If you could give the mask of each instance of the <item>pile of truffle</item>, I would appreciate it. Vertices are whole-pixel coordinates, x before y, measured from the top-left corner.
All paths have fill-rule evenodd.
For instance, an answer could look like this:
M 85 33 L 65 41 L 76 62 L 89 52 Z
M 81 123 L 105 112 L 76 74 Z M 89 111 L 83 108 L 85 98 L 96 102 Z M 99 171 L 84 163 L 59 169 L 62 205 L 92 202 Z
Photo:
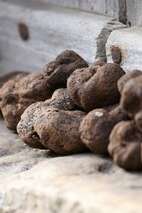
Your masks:
M 59 155 L 66 155 L 76 153 L 86 152 L 89 150 L 98 155 L 110 155 L 114 162 L 126 170 L 142 170 L 142 88 L 142 72 L 137 70 L 132 71 L 126 74 L 118 63 L 95 63 L 89 66 L 87 62 L 76 53 L 70 50 L 66 50 L 59 55 L 56 59 L 44 67 L 44 69 L 37 73 L 15 72 L 2 78 L 0 84 L 0 108 L 7 127 L 13 130 L 16 130 L 20 138 L 28 145 L 34 148 L 44 149 L 48 149 Z

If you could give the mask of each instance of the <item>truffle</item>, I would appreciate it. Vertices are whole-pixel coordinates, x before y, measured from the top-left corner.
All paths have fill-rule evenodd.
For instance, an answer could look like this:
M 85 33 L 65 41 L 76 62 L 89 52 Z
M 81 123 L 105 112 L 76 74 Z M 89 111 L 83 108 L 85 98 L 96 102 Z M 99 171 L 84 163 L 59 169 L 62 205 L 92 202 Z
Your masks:
M 75 52 L 71 50 L 65 50 L 59 55 L 58 55 L 56 59 L 48 64 L 44 67 L 44 73 L 48 75 L 49 76 L 48 83 L 51 87 L 55 89 L 60 88 L 66 87 L 67 80 L 70 75 L 77 69 L 85 67 L 88 67 L 88 63 L 81 57 Z
M 69 97 L 67 91 L 67 89 L 58 89 L 53 93 L 52 98 L 47 100 L 44 102 L 40 102 L 34 103 L 27 108 L 21 117 L 21 119 L 17 127 L 17 131 L 21 139 L 30 146 L 36 148 L 43 148 L 43 146 L 40 141 L 40 139 L 35 131 L 34 126 L 36 121 L 40 118 L 41 114 L 47 113 L 46 112 L 49 106 L 50 107 L 57 108 L 61 110 L 75 110 L 76 108 L 75 104 L 72 101 Z
M 86 149 L 85 145 L 81 142 L 79 131 L 80 122 L 81 122 L 85 114 L 84 112 L 78 111 L 66 111 L 51 107 L 48 107 L 46 111 L 42 114 L 40 118 L 36 120 L 34 127 L 35 131 L 39 137 L 41 142 L 43 146 L 49 149 L 57 154 L 64 155 L 76 153 L 79 153 L 85 151 Z
M 122 91 L 125 85 L 128 81 L 137 77 L 141 75 L 142 75 L 142 71 L 138 70 L 134 70 L 130 72 L 129 72 L 124 75 L 118 80 L 118 85 L 117 83 L 119 91 L 121 94 L 122 92 Z
M 24 76 L 18 75 L 14 78 L 8 81 L 1 87 L 0 92 L 1 101 L 0 104 L 1 111 L 4 118 L 6 124 L 8 128 L 15 130 L 18 123 L 22 114 L 27 107 L 38 100 L 39 101 L 45 100 L 45 99 L 50 97 L 52 93 L 51 94 L 51 90 L 48 87 L 46 78 L 43 81 L 43 76 L 40 74 L 29 74 L 28 76 Z
M 80 128 L 80 132 L 82 141 L 93 153 L 98 154 L 104 155 L 108 154 L 108 150 L 107 150 L 109 142 L 109 136 L 114 126 L 119 122 L 123 120 L 127 119 L 127 115 L 123 112 L 119 106 L 113 106 L 109 107 L 100 109 L 96 109 L 87 114 L 81 123 Z
M 125 85 L 122 91 L 121 95 L 121 99 L 120 104 L 122 108 L 123 109 L 127 112 L 129 116 L 133 118 L 140 110 L 141 112 L 142 106 L 142 75 L 139 76 L 131 79 L 125 84 Z
M 90 111 L 96 108 L 100 108 L 118 103 L 120 98 L 120 95 L 117 86 L 117 81 L 125 74 L 123 70 L 118 64 L 113 64 L 109 63 L 97 69 L 94 67 L 84 68 L 76 70 L 69 78 L 67 84 L 67 88 L 70 96 L 75 103 L 86 111 Z
M 142 158 L 141 160 L 142 152 L 142 134 L 137 128 L 134 122 L 132 121 L 122 121 L 115 126 L 111 133 L 110 138 L 110 142 L 108 148 L 108 150 L 115 163 L 121 167 L 127 170 L 131 171 L 135 171 L 142 170 Z

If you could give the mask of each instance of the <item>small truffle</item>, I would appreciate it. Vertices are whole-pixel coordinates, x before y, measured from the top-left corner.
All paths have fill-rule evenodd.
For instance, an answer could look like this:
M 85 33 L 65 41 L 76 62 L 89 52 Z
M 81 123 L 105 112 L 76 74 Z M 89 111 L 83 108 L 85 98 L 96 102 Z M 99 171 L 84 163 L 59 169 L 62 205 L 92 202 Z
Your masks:
M 48 83 L 51 87 L 55 89 L 60 88 L 66 87 L 67 80 L 70 75 L 77 69 L 85 67 L 88 67 L 88 65 L 86 61 L 75 52 L 71 50 L 65 50 L 55 59 L 56 60 L 49 63 L 49 64 L 44 67 L 44 72 L 49 76 Z
M 97 109 L 92 111 L 88 114 L 85 117 L 81 123 L 80 128 L 80 132 L 82 141 L 93 153 L 98 154 L 104 155 L 108 154 L 108 150 L 107 150 L 109 142 L 109 136 L 114 126 L 115 125 L 119 122 L 123 120 L 127 119 L 127 115 L 121 110 L 119 106 L 112 106 L 107 108 Z
M 67 87 L 69 94 L 71 98 L 77 105 L 81 107 L 86 111 L 90 111 L 96 108 L 99 108 L 115 104 L 119 102 L 120 96 L 117 86 L 117 82 L 121 76 L 125 74 L 122 68 L 117 64 L 107 64 L 97 69 L 95 68 L 87 68 L 76 70 L 69 78 L 67 83 Z
M 69 97 L 67 91 L 67 89 L 58 89 L 53 93 L 52 98 L 47 100 L 44 102 L 38 102 L 34 103 L 27 108 L 21 117 L 21 119 L 17 127 L 17 131 L 21 139 L 27 144 L 32 147 L 37 148 L 43 148 L 43 146 L 40 141 L 40 139 L 35 131 L 34 126 L 36 121 L 40 118 L 41 114 L 45 114 L 48 108 L 48 107 L 52 107 L 57 108 L 61 110 L 75 110 L 76 108 L 75 104 L 72 101 Z
M 142 158 L 141 160 L 142 152 L 142 134 L 137 128 L 134 122 L 132 121 L 122 121 L 115 126 L 111 133 L 110 138 L 110 142 L 108 148 L 108 150 L 115 163 L 121 167 L 127 170 L 131 171 L 135 171 L 142 170 Z

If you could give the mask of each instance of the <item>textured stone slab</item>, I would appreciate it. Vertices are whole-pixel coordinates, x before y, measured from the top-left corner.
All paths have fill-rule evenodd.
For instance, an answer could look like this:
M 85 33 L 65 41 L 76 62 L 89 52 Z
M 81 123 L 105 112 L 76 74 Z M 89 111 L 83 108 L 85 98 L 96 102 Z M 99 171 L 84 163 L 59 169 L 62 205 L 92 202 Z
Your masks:
M 68 9 L 62 8 L 41 3 L 42 4 L 25 0 L 23 1 L 13 1 L 6 2 L 0 1 L 0 67 L 5 71 L 11 67 L 11 69 L 22 69 L 37 70 L 54 58 L 58 54 L 65 49 L 73 49 L 83 56 L 87 60 L 91 62 L 94 60 L 96 49 L 96 39 L 101 30 L 110 18 L 89 13 Z M 19 22 L 25 23 L 29 29 L 30 39 L 26 42 L 22 41 L 19 35 L 17 28 Z
M 0 213 L 46 213 L 44 212 L 53 213 L 57 212 L 68 213 L 84 213 L 97 212 L 104 213 L 109 212 L 118 213 L 122 212 L 129 213 L 137 213 L 141 212 L 142 206 L 142 179 L 141 174 L 132 174 L 125 172 L 112 164 L 111 160 L 101 158 L 89 153 L 87 154 L 76 155 L 61 157 L 52 156 L 48 151 L 42 151 L 29 148 L 22 143 L 15 134 L 6 129 L 3 121 L 0 121 L 0 198 Z
M 112 46 L 116 46 L 120 48 L 122 53 L 122 65 L 126 71 L 129 70 L 138 69 L 142 70 L 142 56 L 141 58 L 142 52 L 142 28 L 141 28 L 131 27 L 133 28 L 121 29 L 117 30 L 112 32 L 107 42 L 106 46 L 108 62 L 112 62 L 110 50 Z

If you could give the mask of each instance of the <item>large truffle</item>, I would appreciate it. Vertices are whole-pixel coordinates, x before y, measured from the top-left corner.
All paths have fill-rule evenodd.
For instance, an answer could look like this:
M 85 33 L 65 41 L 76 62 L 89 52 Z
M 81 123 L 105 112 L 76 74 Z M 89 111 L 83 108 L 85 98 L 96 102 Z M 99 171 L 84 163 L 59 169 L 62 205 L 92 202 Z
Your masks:
M 47 100 L 44 102 L 40 102 L 34 103 L 27 108 L 21 117 L 21 119 L 17 127 L 17 131 L 21 139 L 30 146 L 36 148 L 43 148 L 43 146 L 40 141 L 40 139 L 35 131 L 34 126 L 36 121 L 40 118 L 41 114 L 45 114 L 48 108 L 48 107 L 52 107 L 57 108 L 61 110 L 75 110 L 76 108 L 75 104 L 72 101 L 69 97 L 67 91 L 67 89 L 57 89 L 53 94 L 52 98 Z
M 118 102 L 120 97 L 120 95 L 117 86 L 117 82 L 120 78 L 122 76 L 125 74 L 122 68 L 117 64 L 111 64 L 111 63 L 100 67 L 98 69 L 90 67 L 91 68 L 87 68 L 76 70 L 69 78 L 67 84 L 68 91 L 70 96 L 75 103 L 86 111 L 89 111 L 96 108 L 99 108 L 114 104 Z
M 116 125 L 113 130 L 110 136 L 110 142 L 108 148 L 108 150 L 113 159 L 114 162 L 121 167 L 127 170 L 135 171 L 140 170 L 142 170 L 142 158 L 141 160 L 142 152 L 142 134 L 137 128 L 134 122 L 132 121 L 124 121 L 126 122 L 121 122 Z
M 67 111 L 56 109 L 58 108 L 49 107 L 41 116 L 40 118 L 36 120 L 34 127 L 35 130 L 40 139 L 40 140 L 44 147 L 51 150 L 56 153 L 62 155 L 72 154 L 75 153 L 79 153 L 85 150 L 87 150 L 86 149 L 85 145 L 81 142 L 79 131 L 80 122 L 81 122 L 85 114 L 83 112 L 79 111 Z
M 18 123 L 21 115 L 27 107 L 33 103 L 40 101 L 43 101 L 50 98 L 54 90 L 62 85 L 64 88 L 66 85 L 66 81 L 69 76 L 75 69 L 87 66 L 87 63 L 77 54 L 74 51 L 66 50 L 59 55 L 56 59 L 48 64 L 45 69 L 38 73 L 33 73 L 26 76 L 22 78 L 18 77 L 11 80 L 7 82 L 0 88 L 1 106 L 1 110 L 7 126 L 8 127 L 15 130 Z
M 109 136 L 114 126 L 115 125 L 119 122 L 123 120 L 127 119 L 127 115 L 121 110 L 119 106 L 112 106 L 107 108 L 97 109 L 92 111 L 88 114 L 85 117 L 81 123 L 80 130 L 82 142 L 93 152 L 96 154 L 108 154 L 108 152 L 107 148 L 109 143 Z

